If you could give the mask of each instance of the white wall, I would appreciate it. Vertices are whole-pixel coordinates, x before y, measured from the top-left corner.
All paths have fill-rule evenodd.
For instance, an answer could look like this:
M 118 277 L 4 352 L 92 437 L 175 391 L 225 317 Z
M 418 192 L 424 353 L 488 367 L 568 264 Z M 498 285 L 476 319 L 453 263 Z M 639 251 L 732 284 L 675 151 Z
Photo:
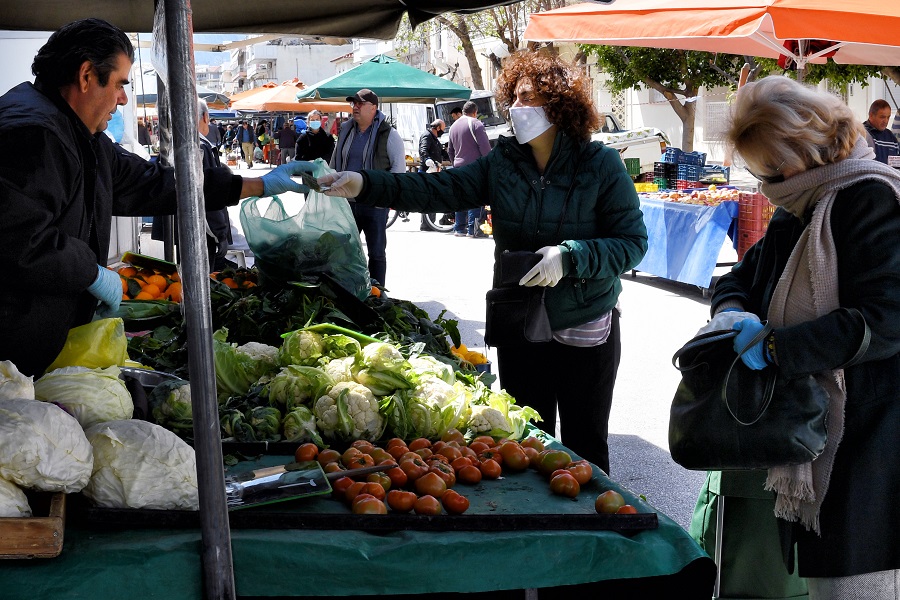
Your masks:
M 50 32 L 34 32 L 0 31 L 0 54 L 3 58 L 3 65 L 0 71 L 0 94 L 6 93 L 11 88 L 25 81 L 34 81 L 31 71 L 31 66 L 33 59 L 37 52 L 49 38 Z

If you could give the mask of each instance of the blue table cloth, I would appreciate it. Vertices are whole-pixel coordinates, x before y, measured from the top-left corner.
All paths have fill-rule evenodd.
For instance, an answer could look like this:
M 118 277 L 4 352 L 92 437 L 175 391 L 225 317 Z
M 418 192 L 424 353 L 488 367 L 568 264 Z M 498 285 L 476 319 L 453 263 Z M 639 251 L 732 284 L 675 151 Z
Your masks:
M 657 200 L 642 199 L 640 205 L 648 232 L 648 250 L 642 261 L 635 269 L 661 277 L 706 288 L 709 287 L 721 248 L 738 215 L 738 202 L 726 201 L 716 206 L 707 206 Z

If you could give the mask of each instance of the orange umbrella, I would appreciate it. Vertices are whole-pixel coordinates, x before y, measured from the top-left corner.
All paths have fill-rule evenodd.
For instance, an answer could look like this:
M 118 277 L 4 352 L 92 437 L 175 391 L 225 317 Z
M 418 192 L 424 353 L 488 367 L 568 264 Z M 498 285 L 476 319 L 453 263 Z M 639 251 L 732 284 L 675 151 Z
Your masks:
M 829 56 L 837 63 L 872 65 L 900 65 L 900 41 L 897 34 L 900 29 L 900 2 L 892 0 L 615 0 L 610 4 L 579 4 L 532 15 L 523 37 L 532 41 L 575 42 L 617 46 L 653 47 L 703 51 L 773 58 L 790 58 L 802 69 L 807 62 L 824 63 Z
M 284 112 L 298 112 L 314 110 L 319 110 L 325 112 L 347 112 L 349 108 L 346 102 L 309 101 L 299 102 L 296 97 L 298 91 L 306 86 L 296 78 L 290 81 L 286 81 L 281 84 L 268 83 L 260 87 L 245 91 L 231 97 L 231 109 L 241 111 Z

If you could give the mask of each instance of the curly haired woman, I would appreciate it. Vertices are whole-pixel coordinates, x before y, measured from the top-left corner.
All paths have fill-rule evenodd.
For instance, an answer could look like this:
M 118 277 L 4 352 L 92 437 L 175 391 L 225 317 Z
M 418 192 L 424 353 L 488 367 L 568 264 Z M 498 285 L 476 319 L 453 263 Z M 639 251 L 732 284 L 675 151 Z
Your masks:
M 427 176 L 366 171 L 360 173 L 340 172 L 324 176 L 320 182 L 331 185 L 331 195 L 357 198 L 357 202 L 418 212 L 453 212 L 490 204 L 492 209 L 496 260 L 504 251 L 532 251 L 541 255 L 541 260 L 519 283 L 523 286 L 546 286 L 545 302 L 553 332 L 552 342 L 498 346 L 499 377 L 502 386 L 521 404 L 533 407 L 543 416 L 542 428 L 554 435 L 558 409 L 562 442 L 583 457 L 609 472 L 608 421 L 620 354 L 619 317 L 616 307 L 621 288 L 620 275 L 639 263 L 647 249 L 647 235 L 635 189 L 617 152 L 590 140 L 590 133 L 598 128 L 600 119 L 591 101 L 589 83 L 583 73 L 548 53 L 522 52 L 507 59 L 497 85 L 496 98 L 509 112 L 516 137 L 501 137 L 494 149 L 487 155 L 466 166 Z

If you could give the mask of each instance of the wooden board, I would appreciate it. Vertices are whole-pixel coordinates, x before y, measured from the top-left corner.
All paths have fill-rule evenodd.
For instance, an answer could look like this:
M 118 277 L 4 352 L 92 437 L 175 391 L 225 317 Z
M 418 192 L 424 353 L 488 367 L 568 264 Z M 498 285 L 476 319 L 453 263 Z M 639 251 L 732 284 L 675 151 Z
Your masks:
M 39 497 L 29 498 L 34 513 L 46 511 L 47 516 L 40 517 L 0 518 L 0 559 L 45 558 L 57 557 L 63 549 L 65 516 L 65 494 L 60 492 L 49 495 L 49 507 L 42 506 Z

